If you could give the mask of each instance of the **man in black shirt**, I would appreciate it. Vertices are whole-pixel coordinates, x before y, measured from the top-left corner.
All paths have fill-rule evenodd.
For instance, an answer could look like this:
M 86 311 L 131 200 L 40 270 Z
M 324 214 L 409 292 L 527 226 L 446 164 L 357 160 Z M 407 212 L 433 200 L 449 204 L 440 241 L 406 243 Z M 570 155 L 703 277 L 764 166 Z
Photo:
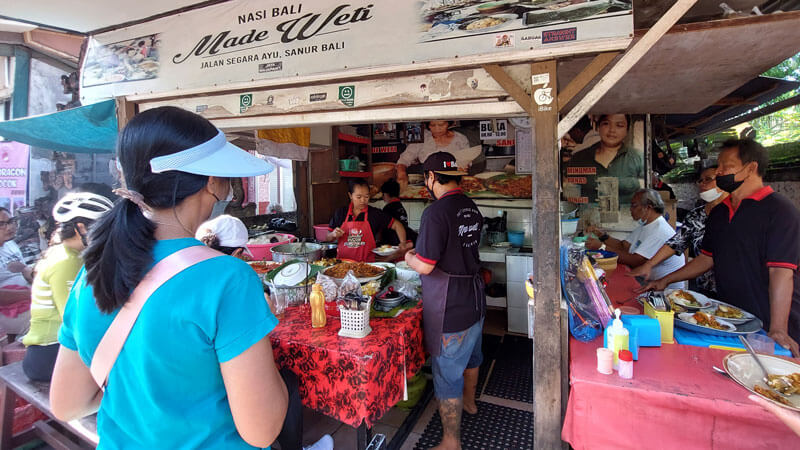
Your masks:
M 794 356 L 800 356 L 798 345 L 800 338 L 800 277 L 798 273 L 800 258 L 800 213 L 788 199 L 763 184 L 769 157 L 761 145 L 750 139 L 726 141 L 720 154 L 716 180 L 717 186 L 731 195 L 709 213 L 700 254 L 682 269 L 644 287 L 661 290 L 669 283 L 693 278 L 713 268 L 715 275 L 718 294 L 722 300 L 751 312 L 761 320 L 770 337 L 783 347 L 791 350 Z
M 425 184 L 435 202 L 424 211 L 416 250 L 406 253 L 406 262 L 421 275 L 423 292 L 423 318 L 426 348 L 433 357 L 434 390 L 438 401 L 443 427 L 443 437 L 439 449 L 460 449 L 460 424 L 462 409 L 471 414 L 477 413 L 475 395 L 479 367 L 482 361 L 481 341 L 485 302 L 483 283 L 478 273 L 480 266 L 478 251 L 483 218 L 474 202 L 462 193 L 459 187 L 460 177 L 466 174 L 458 170 L 455 157 L 449 153 L 439 151 L 429 156 L 424 164 Z
M 408 215 L 399 197 L 400 189 L 399 183 L 393 179 L 387 181 L 381 186 L 381 190 L 385 204 L 383 208 L 383 212 L 401 223 L 405 227 L 407 239 L 416 242 L 417 233 L 408 226 Z M 380 244 L 399 245 L 399 239 L 397 235 L 394 231 L 389 229 L 383 231 Z

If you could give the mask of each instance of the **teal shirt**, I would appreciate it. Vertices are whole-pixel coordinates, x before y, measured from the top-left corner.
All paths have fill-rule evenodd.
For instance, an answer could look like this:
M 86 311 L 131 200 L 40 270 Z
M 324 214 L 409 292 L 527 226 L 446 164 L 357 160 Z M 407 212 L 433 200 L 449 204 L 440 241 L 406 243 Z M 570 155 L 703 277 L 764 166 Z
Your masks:
M 187 448 L 232 449 L 251 448 L 236 431 L 219 365 L 234 358 L 267 335 L 278 323 L 264 299 L 262 285 L 256 273 L 244 262 L 228 255 L 202 262 L 181 272 L 158 289 L 145 304 L 111 372 L 98 415 L 99 448 L 151 449 L 158 448 L 180 449 Z M 58 338 L 62 345 L 77 352 L 88 367 L 97 346 L 116 314 L 103 314 L 97 307 L 83 269 L 74 283 Z M 196 239 L 157 241 L 153 251 L 155 262 L 185 247 L 202 244 Z

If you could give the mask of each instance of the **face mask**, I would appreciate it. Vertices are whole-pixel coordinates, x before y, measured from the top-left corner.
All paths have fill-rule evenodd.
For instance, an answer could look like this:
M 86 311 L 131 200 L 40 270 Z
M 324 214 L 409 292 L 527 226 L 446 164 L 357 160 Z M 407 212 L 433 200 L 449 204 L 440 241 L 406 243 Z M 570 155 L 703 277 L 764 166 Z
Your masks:
M 437 198 L 434 193 L 434 192 L 431 187 L 428 186 L 427 175 L 425 181 L 425 186 L 428 192 L 433 200 L 437 200 Z M 433 174 L 431 178 L 435 178 Z
M 722 194 L 718 189 L 709 189 L 711 190 L 704 191 L 699 193 L 700 198 L 704 201 L 710 203 L 718 199 Z
M 735 175 L 742 172 L 745 169 L 743 169 L 738 172 L 734 174 L 729 174 L 716 177 L 716 183 L 718 188 L 726 192 L 731 193 L 736 190 L 743 184 L 744 180 L 738 181 L 735 180 Z

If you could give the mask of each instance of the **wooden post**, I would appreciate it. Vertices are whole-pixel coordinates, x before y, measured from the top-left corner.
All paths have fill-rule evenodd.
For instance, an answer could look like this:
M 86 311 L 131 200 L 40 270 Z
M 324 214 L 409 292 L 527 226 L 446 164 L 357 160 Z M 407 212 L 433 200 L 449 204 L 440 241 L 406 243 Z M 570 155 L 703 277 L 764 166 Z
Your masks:
M 131 120 L 133 116 L 137 114 L 138 108 L 136 104 L 127 100 L 124 96 L 115 98 L 117 118 L 118 122 L 118 129 L 121 131 L 127 123 Z
M 534 449 L 555 449 L 561 447 L 561 415 L 562 347 L 560 307 L 561 299 L 560 280 L 558 271 L 560 231 L 559 200 L 559 160 L 556 138 L 558 119 L 556 60 L 531 64 L 531 106 L 534 134 L 533 208 L 532 213 L 534 299 L 533 306 L 533 348 Z

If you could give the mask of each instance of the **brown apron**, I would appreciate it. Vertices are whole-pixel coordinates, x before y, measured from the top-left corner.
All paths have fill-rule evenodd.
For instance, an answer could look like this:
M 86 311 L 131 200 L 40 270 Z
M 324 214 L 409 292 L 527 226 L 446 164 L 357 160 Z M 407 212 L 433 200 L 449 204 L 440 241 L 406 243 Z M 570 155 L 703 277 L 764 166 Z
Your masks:
M 475 292 L 475 308 L 480 311 L 480 316 L 483 317 L 485 313 L 485 298 L 483 294 L 484 284 L 478 273 L 465 275 L 449 274 L 435 266 L 430 274 L 421 276 L 423 304 L 423 325 L 425 345 L 431 356 L 438 356 L 441 349 L 441 337 L 443 333 L 443 327 L 450 278 L 469 278 L 473 280 Z

